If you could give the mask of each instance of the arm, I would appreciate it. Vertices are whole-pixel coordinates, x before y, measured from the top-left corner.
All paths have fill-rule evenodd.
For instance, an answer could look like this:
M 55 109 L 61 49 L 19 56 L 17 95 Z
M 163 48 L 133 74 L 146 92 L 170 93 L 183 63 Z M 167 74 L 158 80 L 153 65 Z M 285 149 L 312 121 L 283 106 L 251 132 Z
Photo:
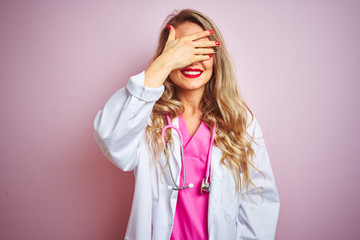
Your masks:
M 249 189 L 249 195 L 256 204 L 247 198 L 245 192 L 241 202 L 237 222 L 237 239 L 258 239 L 263 240 L 274 239 L 275 235 L 278 218 L 280 204 L 279 197 L 274 178 L 268 154 L 266 148 L 261 129 L 255 118 L 254 121 L 249 128 L 249 132 L 254 136 L 256 143 L 251 144 L 255 152 L 254 163 L 257 168 L 265 175 L 265 179 L 258 171 L 253 170 L 252 180 L 262 193 L 263 199 L 261 197 L 259 193 L 254 189 Z
M 94 122 L 95 135 L 95 141 L 102 150 L 105 156 L 121 169 L 125 171 L 133 170 L 137 163 L 136 150 L 140 142 L 140 139 L 145 136 L 145 129 L 150 117 L 151 112 L 154 104 L 161 96 L 164 90 L 163 86 L 155 88 L 148 88 L 144 86 L 144 72 L 132 77 L 131 77 L 126 87 L 119 90 L 109 99 L 102 110 L 98 112 Z

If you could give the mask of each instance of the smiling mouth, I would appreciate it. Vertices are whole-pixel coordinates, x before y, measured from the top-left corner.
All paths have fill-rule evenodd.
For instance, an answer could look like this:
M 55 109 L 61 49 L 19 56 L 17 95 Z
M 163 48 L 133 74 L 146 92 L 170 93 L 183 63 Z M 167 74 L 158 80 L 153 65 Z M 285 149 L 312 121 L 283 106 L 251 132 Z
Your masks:
M 202 73 L 203 71 L 199 69 L 185 69 L 180 72 L 186 77 L 189 78 L 195 78 L 199 77 Z

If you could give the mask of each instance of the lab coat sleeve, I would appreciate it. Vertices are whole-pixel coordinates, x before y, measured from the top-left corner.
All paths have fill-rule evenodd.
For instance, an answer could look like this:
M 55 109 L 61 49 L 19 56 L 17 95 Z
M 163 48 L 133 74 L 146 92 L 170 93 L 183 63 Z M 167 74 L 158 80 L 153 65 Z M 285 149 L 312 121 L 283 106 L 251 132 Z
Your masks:
M 253 122 L 250 126 L 248 131 L 255 139 L 256 143 L 252 142 L 252 146 L 255 152 L 254 165 L 265 175 L 265 179 L 257 170 L 252 170 L 252 182 L 256 185 L 263 195 L 263 200 L 260 194 L 254 189 L 249 188 L 249 195 L 253 202 L 247 197 L 245 193 L 240 202 L 240 208 L 238 213 L 237 226 L 237 239 L 246 240 L 254 239 L 265 240 L 275 239 L 275 235 L 279 212 L 280 204 L 279 197 L 274 178 L 268 154 L 266 148 L 261 129 L 255 118 Z
M 161 96 L 164 90 L 164 85 L 157 88 L 149 88 L 144 86 L 145 71 L 131 77 L 126 86 L 114 93 L 106 103 L 103 109 L 98 112 L 94 121 L 94 136 L 96 142 L 103 152 L 105 156 L 117 166 L 124 171 L 132 171 L 138 164 L 137 149 L 141 139 L 145 137 L 145 131 L 146 127 L 149 122 L 152 110 L 155 103 Z

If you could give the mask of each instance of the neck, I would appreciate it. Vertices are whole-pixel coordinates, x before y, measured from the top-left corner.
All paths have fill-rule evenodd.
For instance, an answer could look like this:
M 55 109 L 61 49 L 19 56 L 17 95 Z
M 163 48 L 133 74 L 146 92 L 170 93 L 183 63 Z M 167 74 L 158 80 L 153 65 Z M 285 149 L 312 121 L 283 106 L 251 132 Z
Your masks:
M 204 92 L 203 88 L 201 91 L 199 88 L 199 91 L 190 91 L 182 90 L 178 92 L 178 95 L 179 99 L 183 104 L 185 109 L 183 115 L 190 116 L 198 116 L 201 118 L 202 113 L 200 107 L 200 105 Z

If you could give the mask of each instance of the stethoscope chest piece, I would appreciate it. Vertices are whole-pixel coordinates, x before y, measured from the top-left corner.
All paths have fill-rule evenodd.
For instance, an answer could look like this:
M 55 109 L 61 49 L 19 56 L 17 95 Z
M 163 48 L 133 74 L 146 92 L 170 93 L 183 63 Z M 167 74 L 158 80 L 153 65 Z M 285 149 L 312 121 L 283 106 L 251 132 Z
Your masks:
M 210 183 L 208 182 L 208 178 L 204 178 L 202 181 L 201 188 L 201 194 L 203 194 L 203 191 L 210 192 Z

